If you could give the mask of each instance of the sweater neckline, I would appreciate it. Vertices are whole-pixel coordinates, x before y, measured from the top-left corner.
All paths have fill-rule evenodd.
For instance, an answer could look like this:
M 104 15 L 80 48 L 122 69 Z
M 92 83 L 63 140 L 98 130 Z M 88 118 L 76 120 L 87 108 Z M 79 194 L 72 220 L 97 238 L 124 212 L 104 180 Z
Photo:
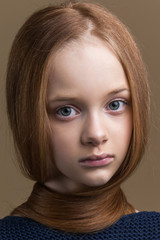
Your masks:
M 124 215 L 119 219 L 118 220 L 117 222 L 113 223 L 113 225 L 117 223 L 122 219 L 124 219 L 130 217 L 144 214 L 151 213 L 155 213 L 155 211 L 140 211 L 136 212 Z M 43 225 L 43 224 L 36 221 L 31 218 L 26 217 L 22 216 L 19 216 L 13 215 L 12 216 L 8 216 L 4 217 L 7 218 L 22 219 L 26 219 L 30 220 L 34 222 L 37 222 L 39 224 Z

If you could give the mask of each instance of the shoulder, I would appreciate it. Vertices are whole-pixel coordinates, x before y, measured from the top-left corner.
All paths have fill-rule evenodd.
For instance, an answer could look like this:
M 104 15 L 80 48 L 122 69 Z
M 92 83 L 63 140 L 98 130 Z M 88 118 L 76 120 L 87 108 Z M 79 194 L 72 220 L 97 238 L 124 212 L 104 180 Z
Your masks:
M 9 240 L 18 239 L 25 240 L 32 239 L 36 240 L 43 239 L 48 240 L 55 239 L 59 239 L 54 237 L 57 235 L 55 230 L 55 236 L 53 231 L 47 227 L 31 219 L 23 217 L 12 216 L 8 216 L 0 220 L 0 240 Z
M 32 235 L 33 228 L 36 228 L 35 224 L 27 218 L 12 216 L 8 216 L 0 220 L 0 240 L 3 239 L 3 240 L 18 239 L 28 239 L 28 234 Z
M 141 224 L 146 223 L 144 224 L 150 223 L 151 220 L 152 224 L 150 224 L 150 227 L 154 226 L 152 225 L 157 225 L 157 227 L 160 223 L 160 213 L 158 212 L 151 211 L 153 212 L 141 211 L 143 212 L 139 212 L 126 215 L 121 218 L 124 222 L 126 221 L 128 222 L 129 220 L 135 222 L 140 225 Z
M 114 237 L 116 237 L 112 239 L 147 239 L 160 239 L 160 213 L 156 212 L 148 212 L 145 211 L 141 212 L 130 214 L 124 216 L 118 221 L 110 227 L 109 227 L 107 231 L 114 233 Z
M 53 229 L 48 228 L 48 227 L 28 218 L 12 216 L 6 217 L 0 220 L 0 240 L 9 240 L 18 239 L 25 240 L 32 239 L 37 240 L 42 239 L 48 240 L 71 239 L 75 239 L 75 240 L 83 238 L 85 240 L 106 239 L 110 240 L 111 239 L 115 240 L 141 239 L 145 240 L 152 239 L 160 239 L 160 213 L 156 212 L 140 212 L 136 213 L 130 214 L 124 216 L 119 220 L 115 223 L 109 227 L 103 230 L 96 233 L 80 234 L 72 234 Z

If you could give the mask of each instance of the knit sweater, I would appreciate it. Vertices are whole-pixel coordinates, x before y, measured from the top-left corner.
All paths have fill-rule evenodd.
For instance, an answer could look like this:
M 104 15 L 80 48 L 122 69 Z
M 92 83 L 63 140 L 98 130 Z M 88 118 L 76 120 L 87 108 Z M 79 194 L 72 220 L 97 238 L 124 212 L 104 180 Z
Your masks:
M 137 213 L 133 213 L 122 217 L 116 223 L 105 229 L 95 233 L 81 234 L 77 234 L 69 233 L 54 229 L 52 229 L 33 220 L 28 218 L 13 216 L 8 216 L 0 220 L 0 240 L 32 240 L 30 239 L 39 240 L 96 240 L 96 239 L 100 240 L 104 239 L 109 240 L 140 240 L 140 239 L 144 240 L 148 240 L 152 239 L 156 240 L 160 239 L 160 213 L 154 212 L 141 212 Z

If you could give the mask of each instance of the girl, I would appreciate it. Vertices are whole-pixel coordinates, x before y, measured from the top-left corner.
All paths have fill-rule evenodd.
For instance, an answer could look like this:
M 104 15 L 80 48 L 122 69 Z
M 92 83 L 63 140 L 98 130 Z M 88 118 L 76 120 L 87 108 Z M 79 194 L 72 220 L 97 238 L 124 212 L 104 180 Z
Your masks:
M 121 183 L 132 173 L 142 157 L 147 140 L 149 112 L 149 98 L 146 74 L 139 51 L 134 41 L 125 26 L 113 15 L 108 11 L 97 5 L 79 2 L 45 8 L 33 14 L 22 27 L 16 37 L 12 47 L 9 59 L 7 75 L 7 103 L 8 115 L 15 143 L 21 166 L 25 175 L 37 182 L 28 200 L 13 211 L 11 215 L 0 221 L 0 233 L 1 239 L 160 239 L 160 214 L 155 212 L 138 212 L 128 202 L 120 187 Z

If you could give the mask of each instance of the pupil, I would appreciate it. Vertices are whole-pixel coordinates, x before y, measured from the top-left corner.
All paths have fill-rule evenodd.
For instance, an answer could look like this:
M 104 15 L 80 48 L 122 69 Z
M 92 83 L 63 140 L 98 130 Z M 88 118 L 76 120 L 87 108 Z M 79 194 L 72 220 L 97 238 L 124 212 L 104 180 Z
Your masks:
M 113 102 L 110 104 L 110 109 L 113 110 L 117 110 L 119 107 L 119 102 L 117 101 Z
M 71 114 L 71 109 L 68 107 L 66 107 L 61 110 L 62 115 L 67 116 Z

